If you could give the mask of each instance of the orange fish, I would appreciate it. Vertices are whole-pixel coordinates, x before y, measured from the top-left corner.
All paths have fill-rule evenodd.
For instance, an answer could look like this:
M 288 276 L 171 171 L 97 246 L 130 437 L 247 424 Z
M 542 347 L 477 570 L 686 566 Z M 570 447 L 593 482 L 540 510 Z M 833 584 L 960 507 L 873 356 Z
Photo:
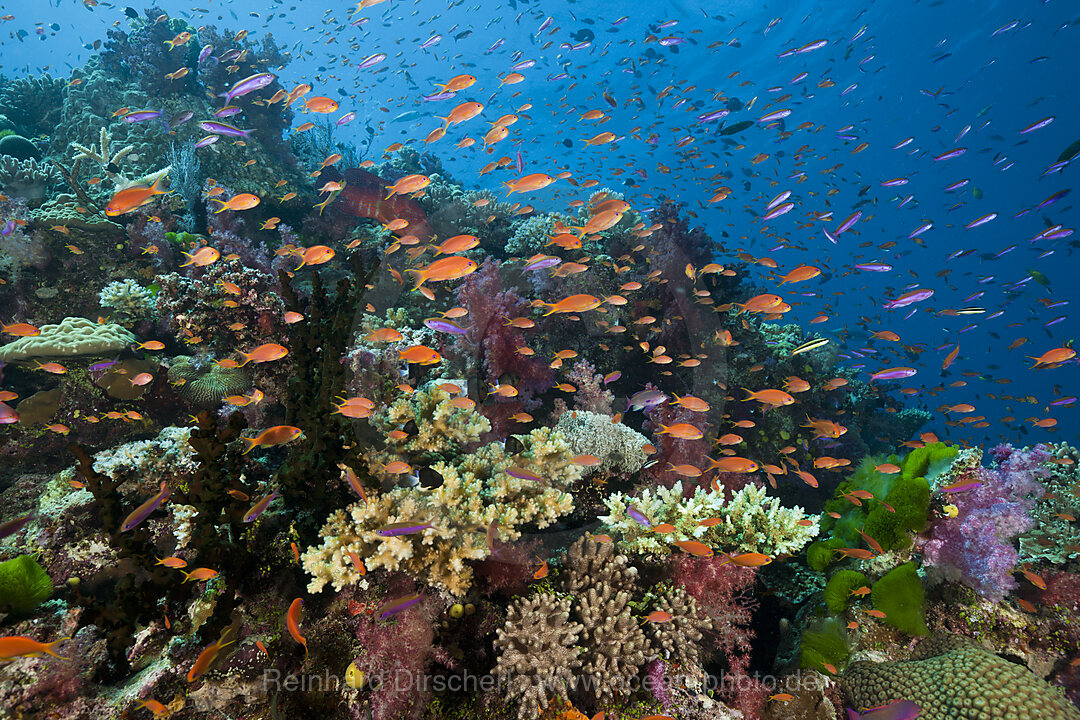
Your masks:
M 709 470 L 716 468 L 722 472 L 747 473 L 751 473 L 756 472 L 759 468 L 759 464 L 752 460 L 745 458 L 734 456 L 729 456 L 718 460 L 710 458 Z
M 261 363 L 273 361 L 280 359 L 288 355 L 288 349 L 283 346 L 272 343 L 267 343 L 257 347 L 249 353 L 238 353 L 245 358 L 244 362 L 239 363 L 237 367 L 242 367 L 250 362 L 257 363 Z
M 240 439 L 249 444 L 242 454 L 246 454 L 252 451 L 257 446 L 270 447 L 285 444 L 294 440 L 303 432 L 294 426 L 282 425 L 269 428 L 263 431 L 253 438 L 242 437 Z
M 105 212 L 107 216 L 112 217 L 128 213 L 152 201 L 154 196 L 167 193 L 167 190 L 162 189 L 161 184 L 167 176 L 162 175 L 150 186 L 136 185 L 120 190 L 113 195 L 108 204 Z
M 235 211 L 251 209 L 259 205 L 261 201 L 258 196 L 248 193 L 241 193 L 234 196 L 227 201 L 223 201 L 214 197 L 210 199 L 221 204 L 219 208 L 214 211 L 214 215 L 227 210 Z
M 286 619 L 286 625 L 289 633 L 295 641 L 304 646 L 305 650 L 305 661 L 308 654 L 308 650 L 306 638 L 301 635 L 298 623 L 302 603 L 302 599 L 296 597 L 292 602 L 287 612 Z
M 720 555 L 724 562 L 730 562 L 735 565 L 742 567 L 759 567 L 771 563 L 773 558 L 761 553 L 752 552 L 754 553 L 745 553 L 733 556 L 724 552 Z
M 766 389 L 758 391 L 752 391 L 746 388 L 742 389 L 749 394 L 743 401 L 745 402 L 753 400 L 774 407 L 778 407 L 793 404 L 795 401 L 794 397 L 784 391 L 776 389 Z
M 436 84 L 443 92 L 457 92 L 466 89 L 474 84 L 477 80 L 475 76 L 467 74 L 462 74 L 454 77 L 444 84 Z
M 571 313 L 584 312 L 595 309 L 601 304 L 601 300 L 593 296 L 584 294 L 570 296 L 554 304 L 548 303 L 539 303 L 549 308 L 544 317 L 557 313 Z
M 657 434 L 668 434 L 673 438 L 685 440 L 696 440 L 703 437 L 703 432 L 695 426 L 687 423 L 677 423 L 670 426 L 660 425 L 661 429 Z
M 30 337 L 40 335 L 40 329 L 33 325 L 26 323 L 14 323 L 12 324 L 0 324 L 0 332 L 19 337 Z
M 441 356 L 438 352 L 431 348 L 423 345 L 416 345 L 405 349 L 399 352 L 399 359 L 403 360 L 408 363 L 413 363 L 423 365 L 428 365 L 435 364 L 441 361 Z
M 695 557 L 712 557 L 715 553 L 710 547 L 698 541 L 677 541 L 673 543 L 683 551 Z
M 415 283 L 412 289 L 417 291 L 428 281 L 444 281 L 458 279 L 474 272 L 478 267 L 476 262 L 468 258 L 455 256 L 451 256 L 437 260 L 425 267 L 418 269 L 411 269 L 407 271 L 415 275 Z
M 197 568 L 189 573 L 180 570 L 185 576 L 185 583 L 193 580 L 199 582 L 212 579 L 218 575 L 217 571 L 210 568 Z
M 309 111 L 321 114 L 327 114 L 335 112 L 340 105 L 334 100 L 324 96 L 315 96 L 306 100 L 304 107 Z
M 217 657 L 222 648 L 236 641 L 233 640 L 225 641 L 226 637 L 230 634 L 232 628 L 228 627 L 217 641 L 206 647 L 200 654 L 186 676 L 189 683 L 194 682 L 209 669 Z
M 475 117 L 481 113 L 484 108 L 483 104 L 476 102 L 464 102 L 455 107 L 446 117 L 436 116 L 439 119 L 446 121 L 443 130 L 447 129 L 450 125 L 459 124 Z
M 189 258 L 186 262 L 179 265 L 179 267 L 185 267 L 192 265 L 199 267 L 204 267 L 212 264 L 220 258 L 220 252 L 213 247 L 205 246 L 196 251 L 193 255 L 183 251 L 182 254 Z
M 18 657 L 37 657 L 43 654 L 47 654 L 62 659 L 69 659 L 52 651 L 52 647 L 71 638 L 64 637 L 50 643 L 41 643 L 24 636 L 8 636 L 0 638 L 0 661 L 9 661 Z

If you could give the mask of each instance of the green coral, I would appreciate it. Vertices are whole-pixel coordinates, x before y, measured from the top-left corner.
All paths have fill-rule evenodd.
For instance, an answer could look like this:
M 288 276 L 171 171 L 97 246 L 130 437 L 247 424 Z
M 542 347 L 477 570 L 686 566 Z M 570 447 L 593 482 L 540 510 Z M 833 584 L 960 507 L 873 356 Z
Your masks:
M 26 614 L 31 612 L 41 603 L 49 598 L 53 590 L 53 585 L 49 576 L 33 557 L 26 555 L 21 555 L 0 564 L 0 607 L 8 608 L 12 612 L 18 614 Z
M 215 407 L 226 397 L 241 394 L 251 389 L 251 376 L 245 369 L 238 367 L 228 368 L 222 367 L 208 357 L 177 356 L 173 360 L 167 376 L 169 382 L 178 386 L 178 392 L 184 400 L 197 407 Z
M 924 477 L 910 477 L 906 475 L 897 479 L 891 490 L 885 498 L 885 504 L 877 503 L 866 517 L 863 528 L 864 533 L 877 540 L 885 551 L 904 549 L 911 544 L 911 533 L 919 533 L 926 527 L 930 498 L 930 485 Z
M 840 614 L 846 611 L 850 600 L 852 591 L 868 585 L 867 577 L 863 573 L 847 569 L 841 569 L 830 578 L 824 590 L 824 600 L 829 610 L 834 614 Z
M 829 539 L 815 541 L 808 546 L 806 551 L 807 563 L 812 569 L 818 572 L 822 572 L 834 561 L 836 554 L 836 550 L 846 546 L 843 540 L 838 538 L 827 538 Z
M 907 563 L 891 570 L 874 584 L 871 591 L 871 599 L 876 609 L 884 613 L 883 622 L 901 631 L 911 635 L 928 635 L 929 631 L 925 623 L 923 608 L 925 597 L 923 586 L 916 570 L 915 563 Z
M 801 644 L 800 667 L 804 669 L 812 669 L 822 672 L 830 672 L 826 664 L 839 671 L 847 662 L 851 653 L 844 623 L 836 618 L 828 618 L 809 627 L 802 634 Z
M 808 514 L 800 507 L 782 507 L 778 498 L 767 496 L 765 487 L 752 484 L 737 492 L 728 500 L 723 492 L 699 487 L 691 498 L 684 499 L 681 481 L 669 488 L 659 487 L 644 490 L 637 497 L 616 493 L 603 500 L 610 514 L 600 517 L 605 532 L 616 534 L 621 538 L 621 547 L 628 552 L 649 555 L 666 555 L 677 550 L 676 541 L 698 540 L 716 551 L 760 552 L 768 555 L 793 554 L 802 549 L 818 532 L 817 517 Z M 627 509 L 631 504 L 648 517 L 653 524 L 671 524 L 676 529 L 666 534 L 655 534 L 627 515 Z M 701 525 L 701 520 L 719 518 L 720 522 L 708 527 Z M 808 518 L 809 524 L 799 524 Z
M 931 482 L 951 467 L 955 458 L 960 452 L 960 448 L 938 442 L 927 444 L 920 448 L 915 449 L 905 457 L 901 466 L 904 477 L 924 477 L 927 481 Z

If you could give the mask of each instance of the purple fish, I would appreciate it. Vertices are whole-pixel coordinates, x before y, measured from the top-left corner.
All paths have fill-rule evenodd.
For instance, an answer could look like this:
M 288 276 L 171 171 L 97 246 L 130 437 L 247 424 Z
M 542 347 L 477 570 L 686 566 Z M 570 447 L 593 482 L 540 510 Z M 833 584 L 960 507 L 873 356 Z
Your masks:
M 219 140 L 219 136 L 215 135 L 208 135 L 197 141 L 194 145 L 195 148 L 199 148 L 206 147 L 215 143 Z
M 644 514 L 633 505 L 629 505 L 626 509 L 626 514 L 636 522 L 648 529 L 651 529 L 652 523 Z
M 433 330 L 450 334 L 459 335 L 467 334 L 468 330 L 448 320 L 441 318 L 434 317 L 423 320 L 424 325 Z
M 602 385 L 606 385 L 612 382 L 614 382 L 621 378 L 622 374 L 621 371 L 614 371 L 604 376 L 602 383 Z
M 659 390 L 644 390 L 634 394 L 628 400 L 627 411 L 640 409 L 644 410 L 659 405 L 667 400 L 667 396 Z
M 118 359 L 114 359 L 109 361 L 104 361 L 92 364 L 87 368 L 91 373 L 96 372 L 101 372 L 107 370 L 117 364 Z
M 767 114 L 763 116 L 758 120 L 758 124 L 763 124 L 788 117 L 791 113 L 791 109 L 781 109 Z
M 201 65 L 213 51 L 213 45 L 207 44 L 201 49 L 197 59 L 197 65 Z
M 917 369 L 908 367 L 899 367 L 879 371 L 872 374 L 871 381 L 882 380 L 890 380 L 907 378 L 917 374 Z
M 909 182 L 908 178 L 900 177 L 885 181 L 880 184 L 884 187 L 895 187 L 904 185 Z
M 860 712 L 847 708 L 848 720 L 914 720 L 921 715 L 922 709 L 916 702 L 901 700 L 884 705 L 866 709 Z
M 255 503 L 242 518 L 244 523 L 249 523 L 255 521 L 268 507 L 271 502 L 278 496 L 278 492 L 275 490 Z
M 808 76 L 808 72 L 804 71 L 793 78 L 788 84 L 796 84 L 805 80 Z
M 821 39 L 807 44 L 796 50 L 796 54 L 800 54 L 813 51 L 825 47 L 829 42 L 825 39 Z
M 125 532 L 130 531 L 141 523 L 161 505 L 170 496 L 170 490 L 167 484 L 163 481 L 161 484 L 159 493 L 149 499 L 129 514 L 121 526 L 120 531 Z
M 730 111 L 725 109 L 709 112 L 698 116 L 698 123 L 710 122 L 724 117 L 728 115 Z
M 274 82 L 276 76 L 271 73 L 258 73 L 247 77 L 235 83 L 229 91 L 221 96 L 226 98 L 226 104 L 230 103 L 235 98 L 243 96 L 263 88 Z
M 838 240 L 836 236 L 830 233 L 828 229 L 822 229 L 827 239 L 834 244 L 838 244 Z
M 456 92 L 450 91 L 446 91 L 426 96 L 422 96 L 423 100 L 431 102 L 432 101 L 439 101 L 452 98 L 456 96 Z
M 899 297 L 886 303 L 883 307 L 886 309 L 895 309 L 904 307 L 927 299 L 935 294 L 933 289 L 919 289 L 905 293 Z
M 493 52 L 504 44 L 505 40 L 504 38 L 500 38 L 494 42 L 484 53 L 487 54 Z
M 418 603 L 421 597 L 418 593 L 389 600 L 380 607 L 378 613 L 378 619 L 384 620 L 394 616 Z
M 370 55 L 359 63 L 357 67 L 359 69 L 367 69 L 383 61 L 387 57 L 385 53 L 376 53 L 371 55 Z
M 221 62 L 230 62 L 237 59 L 241 55 L 242 51 L 238 49 L 233 49 L 216 58 Z
M 893 147 L 894 150 L 899 149 L 913 142 L 914 138 L 910 137 L 900 142 Z
M 504 471 L 506 474 L 517 479 L 528 480 L 534 482 L 543 482 L 543 478 L 522 469 L 514 467 L 512 467 Z
M 511 70 L 517 72 L 534 67 L 537 61 L 531 59 L 519 62 L 512 66 Z
M 998 213 L 989 213 L 972 221 L 965 226 L 966 229 L 973 229 L 996 219 Z
M 874 272 L 888 272 L 892 270 L 893 266 L 883 263 L 866 263 L 864 264 L 856 264 L 854 267 L 859 270 Z
M 787 213 L 794 208 L 794 203 L 783 203 L 767 213 L 763 218 L 763 221 L 768 221 Z
M 34 516 L 33 512 L 22 516 L 17 517 L 0 524 L 0 539 L 8 537 L 18 532 L 29 523 Z
M 249 137 L 252 130 L 242 130 L 228 124 L 211 121 L 199 122 L 199 127 L 205 131 L 218 135 L 222 135 L 245 138 Z
M 131 111 L 120 118 L 125 122 L 132 123 L 141 122 L 162 117 L 164 114 L 158 111 L 147 110 Z
M 903 198 L 900 202 L 897 207 L 898 209 L 903 207 L 914 199 L 914 195 L 910 194 Z
M 955 191 L 967 185 L 971 181 L 968 179 L 963 179 L 947 186 L 943 189 L 947 192 Z
M 1037 209 L 1041 209 L 1067 196 L 1071 191 L 1068 189 L 1064 189 L 1048 197 L 1035 208 Z
M 959 147 L 943 153 L 934 158 L 935 161 L 942 161 L 958 157 L 966 152 L 967 149 L 963 147 Z
M 660 45 L 665 46 L 673 46 L 681 44 L 686 42 L 686 39 L 673 36 L 669 36 L 662 38 L 658 41 Z
M 441 35 L 434 35 L 423 43 L 420 47 L 420 49 L 425 49 L 437 44 L 441 41 L 442 37 Z
M 11 235 L 16 227 L 16 222 L 14 218 L 9 218 L 5 223 L 2 229 L 0 229 L 0 236 L 6 236 Z
M 930 230 L 933 226 L 933 222 L 925 222 L 910 233 L 908 237 L 911 239 L 916 237 L 921 234 Z
M 170 128 L 174 128 L 187 122 L 192 119 L 194 113 L 189 110 L 176 113 L 168 122 Z
M 542 255 L 528 264 L 524 268 L 525 271 L 536 270 L 552 267 L 561 263 L 560 257 Z
M 1054 121 L 1054 116 L 1050 116 L 1034 123 L 1026 127 L 1018 133 L 1022 135 L 1046 127 Z
M 352 121 L 356 118 L 356 112 L 348 112 L 336 121 L 336 125 L 340 126 Z
M 222 119 L 242 113 L 242 108 L 232 105 L 227 105 L 214 113 L 214 117 Z
M 393 537 L 421 532 L 433 526 L 429 523 L 400 522 L 390 524 L 383 527 L 376 531 L 379 536 L 386 537 Z
M 849 216 L 837 229 L 835 234 L 838 236 L 852 227 L 857 223 L 862 216 L 861 210 L 856 212 Z

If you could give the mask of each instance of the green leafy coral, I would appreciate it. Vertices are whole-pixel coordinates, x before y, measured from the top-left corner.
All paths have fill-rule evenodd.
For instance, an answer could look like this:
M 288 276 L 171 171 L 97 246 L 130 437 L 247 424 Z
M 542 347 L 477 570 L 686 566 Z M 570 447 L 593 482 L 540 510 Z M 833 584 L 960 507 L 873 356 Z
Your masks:
M 829 610 L 834 614 L 843 613 L 847 608 L 852 596 L 852 592 L 858 588 L 868 586 L 868 579 L 862 572 L 846 569 L 841 569 L 830 578 L 824 590 L 824 600 Z
M 818 532 L 817 517 L 808 514 L 800 507 L 782 507 L 778 498 L 767 496 L 764 486 L 748 485 L 727 500 L 725 493 L 699 487 L 692 497 L 684 499 L 681 481 L 668 488 L 644 489 L 638 497 L 617 493 L 603 500 L 610 514 L 600 517 L 605 532 L 619 535 L 622 548 L 627 552 L 648 555 L 666 555 L 677 550 L 676 541 L 698 540 L 716 551 L 760 552 L 768 555 L 791 554 L 800 551 Z M 675 527 L 674 531 L 663 534 L 653 533 L 626 514 L 632 504 L 655 524 L 667 523 Z M 702 525 L 701 520 L 719 518 L 720 522 L 708 527 Z
M 923 611 L 925 596 L 922 582 L 917 573 L 915 563 L 907 563 L 891 570 L 874 584 L 871 591 L 871 599 L 876 609 L 884 613 L 883 622 L 907 634 L 923 636 L 930 634 L 925 622 Z
M 0 608 L 6 608 L 15 614 L 26 614 L 31 612 L 41 603 L 48 599 L 52 594 L 53 586 L 51 579 L 31 555 L 20 555 L 0 564 Z
M 831 672 L 827 666 L 837 670 L 842 669 L 847 662 L 851 653 L 845 628 L 843 622 L 837 618 L 828 618 L 807 628 L 802 635 L 801 643 L 800 666 L 804 669 L 813 669 L 822 672 Z

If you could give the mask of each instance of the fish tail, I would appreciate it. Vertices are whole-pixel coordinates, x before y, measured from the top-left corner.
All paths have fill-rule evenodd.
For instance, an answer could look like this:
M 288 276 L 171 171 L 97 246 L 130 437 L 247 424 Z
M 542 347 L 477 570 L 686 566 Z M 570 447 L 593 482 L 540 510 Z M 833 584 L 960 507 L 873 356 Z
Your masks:
M 405 272 L 414 273 L 416 276 L 415 281 L 415 285 L 411 289 L 414 291 L 419 290 L 423 285 L 427 278 L 427 277 L 422 271 L 414 269 L 409 269 Z
M 163 41 L 163 44 L 167 45 L 169 47 L 169 51 L 170 51 L 174 48 L 174 44 L 172 40 L 166 40 L 168 41 Z
M 182 251 L 182 254 L 188 257 L 189 259 L 188 261 L 179 265 L 178 267 L 185 267 L 190 265 L 194 263 L 193 255 Z
M 70 659 L 69 657 L 60 655 L 51 650 L 52 647 L 71 638 L 70 636 L 66 636 L 51 642 L 47 643 L 43 651 L 47 654 L 65 660 Z
M 550 315 L 555 313 L 555 309 L 556 305 L 547 303 L 541 303 L 551 308 L 548 312 L 544 313 L 542 317 L 546 317 Z
M 245 358 L 244 362 L 238 364 L 237 367 L 242 367 L 247 364 L 250 360 L 250 357 L 246 354 L 241 352 L 238 354 L 240 354 Z
M 215 201 L 220 203 L 221 205 L 218 209 L 214 210 L 214 214 L 218 214 L 225 210 L 228 204 L 228 203 L 217 198 L 210 198 L 211 201 Z
M 749 394 L 748 395 L 742 402 L 746 402 L 755 399 L 756 393 L 744 387 L 745 388 L 740 388 Z
M 249 453 L 259 444 L 257 438 L 240 437 L 240 439 L 250 444 L 247 447 L 242 453 L 243 456 Z

